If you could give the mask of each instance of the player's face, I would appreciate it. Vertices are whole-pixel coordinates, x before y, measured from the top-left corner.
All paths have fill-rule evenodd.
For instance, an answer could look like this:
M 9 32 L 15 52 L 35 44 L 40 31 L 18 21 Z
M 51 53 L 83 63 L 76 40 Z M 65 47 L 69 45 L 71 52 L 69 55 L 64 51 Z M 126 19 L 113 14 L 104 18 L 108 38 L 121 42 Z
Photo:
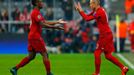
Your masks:
M 43 8 L 43 4 L 44 5 L 42 0 L 37 0 L 37 5 L 41 10 Z
M 90 8 L 93 10 L 95 10 L 96 6 L 97 6 L 96 3 L 92 0 L 90 2 Z

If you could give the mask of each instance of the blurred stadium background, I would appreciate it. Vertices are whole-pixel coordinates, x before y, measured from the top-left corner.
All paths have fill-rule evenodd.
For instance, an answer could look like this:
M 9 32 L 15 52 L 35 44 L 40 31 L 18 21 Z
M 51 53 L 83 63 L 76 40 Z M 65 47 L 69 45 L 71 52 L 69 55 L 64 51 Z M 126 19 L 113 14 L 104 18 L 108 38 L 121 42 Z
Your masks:
M 99 36 L 99 33 L 95 21 L 87 22 L 85 22 L 75 10 L 73 4 L 74 0 L 44 0 L 45 6 L 45 8 L 41 10 L 42 15 L 44 16 L 46 20 L 51 20 L 49 21 L 57 20 L 61 18 L 68 21 L 68 23 L 64 25 L 65 31 L 43 29 L 43 36 L 45 41 L 47 45 L 48 52 L 53 54 L 55 54 L 51 56 L 53 62 L 53 58 L 56 57 L 55 59 L 56 61 L 56 58 L 61 57 L 63 58 L 62 60 L 64 61 L 64 56 L 66 59 L 66 53 L 68 54 L 67 56 L 71 55 L 72 57 L 79 56 L 85 60 L 89 60 L 89 61 L 94 59 L 93 57 L 92 53 L 93 53 L 96 47 L 96 42 Z M 30 23 L 30 12 L 32 9 L 32 5 L 30 4 L 30 0 L 0 0 L 0 57 L 1 59 L 5 59 L 9 57 L 15 58 L 16 57 L 11 54 L 20 54 L 22 55 L 17 55 L 15 56 L 20 58 L 16 58 L 17 62 L 12 62 L 12 65 L 16 63 L 21 59 L 23 55 L 27 54 L 27 33 L 28 27 Z M 129 75 L 134 75 L 134 23 L 134 0 L 99 0 L 101 1 L 101 5 L 106 9 L 107 13 L 108 13 L 110 26 L 113 32 L 116 51 L 115 50 L 115 55 L 118 57 L 131 68 L 132 72 L 131 70 Z M 85 12 L 88 13 L 92 11 L 89 8 L 89 0 L 77 0 L 80 1 L 82 5 Z M 84 56 L 87 54 L 92 55 L 89 59 L 84 58 L 86 57 L 81 57 L 82 55 Z M 4 60 L 0 62 L 0 65 L 5 64 L 6 60 L 5 62 Z M 3 74 L 8 71 L 1 71 Z M 68 73 L 68 74 L 65 73 L 64 75 L 72 75 Z M 9 68 L 8 64 L 7 66 L 6 64 L 7 68 Z M 74 55 L 77 53 L 79 55 Z M 9 75 L 8 73 L 4 75 Z M 59 73 L 59 75 L 63 75 L 62 74 Z M 57 57 L 54 55 L 57 54 Z M 1 69 L 3 68 L 5 67 L 1 67 Z M 109 74 L 105 74 L 103 75 L 107 75 Z M 92 67 L 94 67 L 93 64 Z M 11 63 L 10 66 L 11 68 Z M 84 74 L 83 72 L 82 75 Z

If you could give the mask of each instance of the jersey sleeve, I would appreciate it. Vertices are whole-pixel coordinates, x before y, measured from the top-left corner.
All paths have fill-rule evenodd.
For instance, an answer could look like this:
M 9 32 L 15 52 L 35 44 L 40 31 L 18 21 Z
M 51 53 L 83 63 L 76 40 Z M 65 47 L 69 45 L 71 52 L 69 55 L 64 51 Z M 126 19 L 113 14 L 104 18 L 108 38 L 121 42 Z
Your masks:
M 85 14 L 84 11 L 81 11 L 80 14 L 83 18 L 84 20 L 89 21 L 94 19 L 94 16 L 92 15 L 93 13 L 92 12 L 88 15 Z
M 87 15 L 89 16 L 94 14 L 94 11 L 92 11 L 92 12 Z
M 41 22 L 45 21 L 44 17 L 39 13 L 35 13 L 34 18 L 36 22 Z

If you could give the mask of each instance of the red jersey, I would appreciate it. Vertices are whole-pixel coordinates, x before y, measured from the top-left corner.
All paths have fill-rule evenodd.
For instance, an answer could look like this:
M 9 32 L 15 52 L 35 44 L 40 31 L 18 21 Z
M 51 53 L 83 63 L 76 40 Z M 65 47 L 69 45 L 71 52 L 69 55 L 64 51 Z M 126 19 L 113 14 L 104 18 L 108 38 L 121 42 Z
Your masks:
M 87 21 L 89 21 L 95 19 L 97 23 L 98 28 L 100 33 L 100 36 L 104 36 L 103 35 L 110 32 L 111 34 L 111 30 L 108 23 L 108 19 L 107 15 L 105 11 L 101 6 L 100 8 L 98 8 L 96 12 L 92 12 L 88 15 L 86 15 L 83 11 L 81 12 L 80 13 L 84 20 L 85 19 Z
M 35 8 L 34 8 L 31 13 L 31 23 L 29 29 L 30 27 L 30 33 L 29 31 L 28 39 L 39 39 L 41 37 L 42 31 L 42 27 L 39 23 L 39 22 L 44 21 L 45 21 L 45 20 L 41 14 L 39 9 Z

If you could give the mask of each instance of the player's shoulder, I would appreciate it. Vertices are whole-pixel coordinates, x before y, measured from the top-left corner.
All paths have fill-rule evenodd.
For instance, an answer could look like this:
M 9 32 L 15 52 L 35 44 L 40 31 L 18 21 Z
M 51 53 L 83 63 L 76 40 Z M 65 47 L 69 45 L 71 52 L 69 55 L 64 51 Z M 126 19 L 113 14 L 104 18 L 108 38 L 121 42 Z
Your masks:
M 97 11 L 98 14 L 105 14 L 106 12 L 104 8 L 102 7 L 100 7 Z
M 102 7 L 100 7 L 99 10 L 101 12 L 105 12 L 105 9 Z
M 31 13 L 31 15 L 39 14 L 39 11 L 38 10 L 34 8 Z

